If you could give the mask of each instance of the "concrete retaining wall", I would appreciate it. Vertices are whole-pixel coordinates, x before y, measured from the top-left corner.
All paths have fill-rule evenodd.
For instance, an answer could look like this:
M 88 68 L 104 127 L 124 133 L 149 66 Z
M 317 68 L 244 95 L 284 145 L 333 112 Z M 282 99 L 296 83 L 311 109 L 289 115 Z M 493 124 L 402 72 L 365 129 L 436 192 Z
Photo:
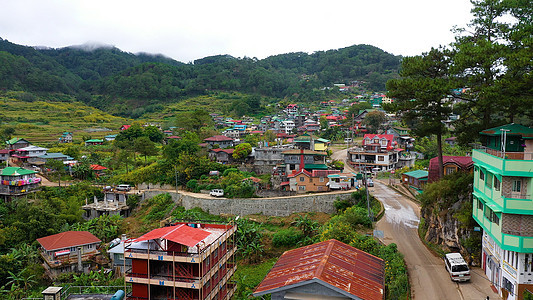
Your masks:
M 293 213 L 304 212 L 314 212 L 335 213 L 333 202 L 338 199 L 344 199 L 350 197 L 351 191 L 344 193 L 335 193 L 313 194 L 288 197 L 266 198 L 242 198 L 236 199 L 214 198 L 206 198 L 198 197 L 188 194 L 177 194 L 171 191 L 167 192 L 153 190 L 155 191 L 146 191 L 143 196 L 143 199 L 147 199 L 161 193 L 169 193 L 176 204 L 183 206 L 186 209 L 191 209 L 195 207 L 199 207 L 212 214 L 226 214 L 239 215 L 243 216 L 253 214 L 261 214 L 269 216 L 287 216 Z

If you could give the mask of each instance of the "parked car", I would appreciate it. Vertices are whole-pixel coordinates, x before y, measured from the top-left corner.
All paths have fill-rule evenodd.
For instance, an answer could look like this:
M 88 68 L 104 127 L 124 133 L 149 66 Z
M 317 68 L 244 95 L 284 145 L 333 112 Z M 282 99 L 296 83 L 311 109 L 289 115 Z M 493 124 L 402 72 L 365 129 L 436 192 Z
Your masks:
M 210 194 L 210 196 L 216 197 L 220 197 L 224 196 L 224 190 L 222 189 L 215 189 L 211 190 L 209 194 Z
M 452 281 L 468 281 L 471 277 L 469 268 L 466 262 L 463 258 L 460 253 L 449 253 L 444 256 L 444 261 L 446 269 L 449 273 Z
M 128 184 L 121 184 L 116 187 L 117 192 L 118 191 L 129 191 L 131 190 L 131 186 Z
M 370 187 L 374 187 L 373 179 L 372 178 L 368 178 L 367 181 L 367 186 Z
M 103 192 L 111 192 L 113 190 L 112 186 L 106 186 L 103 188 Z

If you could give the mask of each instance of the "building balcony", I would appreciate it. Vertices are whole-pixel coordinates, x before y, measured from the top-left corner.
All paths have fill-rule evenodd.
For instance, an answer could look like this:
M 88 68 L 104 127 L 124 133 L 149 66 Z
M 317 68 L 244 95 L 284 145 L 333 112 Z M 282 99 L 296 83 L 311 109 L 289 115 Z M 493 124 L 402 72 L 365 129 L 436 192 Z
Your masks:
M 531 177 L 531 171 L 533 168 L 533 153 L 521 152 L 505 152 L 505 153 L 488 148 L 482 148 L 480 149 L 473 149 L 472 154 L 472 158 L 475 163 L 485 167 L 495 173 L 505 176 L 514 176 Z
M 502 228 L 502 226 L 491 221 L 485 217 L 482 210 L 475 208 L 472 215 L 474 219 L 502 250 L 506 250 L 524 253 L 529 253 L 533 252 L 533 236 L 526 236 L 524 231 L 512 231 L 507 225 Z
M 220 268 L 213 268 L 209 273 L 202 277 L 187 278 L 169 275 L 157 274 L 146 274 L 126 272 L 125 279 L 126 283 L 134 283 L 150 285 L 172 287 L 189 289 L 200 290 L 212 279 L 215 272 Z M 237 268 L 236 264 L 228 263 L 227 262 L 225 271 L 219 275 L 219 284 L 225 284 L 235 272 Z
M 61 256 L 54 259 L 51 257 L 42 252 L 40 252 L 40 254 L 43 259 L 50 268 L 57 268 L 66 265 L 76 264 L 78 261 L 78 256 L 77 254 L 67 255 Z M 82 262 L 94 260 L 96 256 L 100 252 L 96 251 L 91 251 L 93 252 L 83 253 L 81 258 Z
M 36 177 L 32 177 L 32 178 L 25 179 L 11 180 L 1 180 L 1 185 L 10 186 L 23 186 L 31 184 L 35 184 L 41 182 L 41 178 Z

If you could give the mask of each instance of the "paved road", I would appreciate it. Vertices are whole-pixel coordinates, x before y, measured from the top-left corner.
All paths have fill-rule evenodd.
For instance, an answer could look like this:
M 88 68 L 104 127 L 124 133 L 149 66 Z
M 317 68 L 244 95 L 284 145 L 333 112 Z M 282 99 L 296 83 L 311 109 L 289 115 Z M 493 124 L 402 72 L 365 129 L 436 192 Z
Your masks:
M 385 215 L 377 224 L 377 229 L 384 231 L 384 237 L 382 241 L 386 244 L 396 243 L 400 252 L 404 254 L 412 286 L 413 299 L 477 299 L 484 300 L 488 296 L 492 299 L 501 299 L 491 289 L 488 281 L 479 268 L 473 268 L 471 281 L 464 283 L 455 283 L 451 281 L 441 258 L 434 256 L 422 243 L 417 234 L 420 212 L 419 206 L 379 181 L 375 181 L 375 187 L 370 190 L 373 195 L 382 202 L 385 208 Z

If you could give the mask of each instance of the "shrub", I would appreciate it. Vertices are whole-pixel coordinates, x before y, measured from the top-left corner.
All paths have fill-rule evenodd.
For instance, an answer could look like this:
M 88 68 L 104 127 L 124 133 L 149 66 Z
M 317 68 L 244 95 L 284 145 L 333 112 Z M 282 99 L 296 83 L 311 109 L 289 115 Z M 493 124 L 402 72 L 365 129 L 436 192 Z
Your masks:
M 343 212 L 346 209 L 352 206 L 353 206 L 353 204 L 350 200 L 344 199 L 334 200 L 334 206 L 338 214 L 339 213 Z
M 282 246 L 288 247 L 295 246 L 304 238 L 304 234 L 300 231 L 293 228 L 289 228 L 278 231 L 274 234 L 272 238 L 272 242 L 274 246 L 279 247 L 284 247 Z

